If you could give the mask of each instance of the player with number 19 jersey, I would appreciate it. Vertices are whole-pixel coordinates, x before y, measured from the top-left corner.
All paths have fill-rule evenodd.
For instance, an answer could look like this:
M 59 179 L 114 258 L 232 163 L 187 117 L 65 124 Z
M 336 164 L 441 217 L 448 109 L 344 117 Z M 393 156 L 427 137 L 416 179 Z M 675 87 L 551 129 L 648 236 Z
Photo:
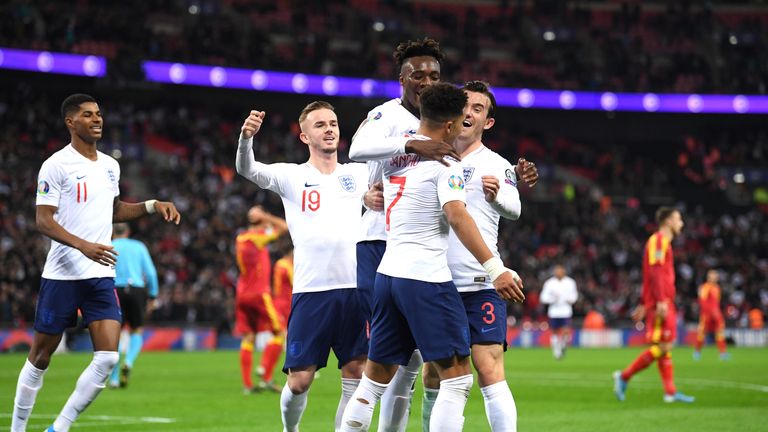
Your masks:
M 376 276 L 369 358 L 383 364 L 406 364 L 417 347 L 426 361 L 469 355 L 469 342 L 467 321 L 459 295 L 452 281 L 446 255 L 450 226 L 443 212 L 443 206 L 450 201 L 466 201 L 461 167 L 455 160 L 449 168 L 436 161 L 423 161 L 418 155 L 406 154 L 385 160 L 383 174 L 384 180 L 385 222 L 388 233 L 387 246 Z M 427 139 L 416 135 L 414 139 Z
M 356 287 L 356 266 L 355 247 L 361 219 L 361 198 L 367 189 L 367 169 L 365 163 L 338 164 L 334 174 L 325 175 L 308 163 L 298 164 L 285 163 L 267 164 L 255 162 L 256 174 L 251 180 L 259 186 L 277 193 L 283 202 L 286 220 L 295 249 L 293 294 Z

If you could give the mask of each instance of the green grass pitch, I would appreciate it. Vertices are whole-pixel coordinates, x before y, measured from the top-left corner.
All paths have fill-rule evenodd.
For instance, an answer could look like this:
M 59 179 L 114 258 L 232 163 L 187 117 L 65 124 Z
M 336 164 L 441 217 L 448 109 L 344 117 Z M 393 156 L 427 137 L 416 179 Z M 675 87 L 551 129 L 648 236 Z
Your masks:
M 696 404 L 663 404 L 661 386 L 655 364 L 631 381 L 626 402 L 618 403 L 612 393 L 611 371 L 626 366 L 642 349 L 571 349 L 563 361 L 555 361 L 547 349 L 512 349 L 506 353 L 507 376 L 517 403 L 520 431 L 586 431 L 590 432 L 653 431 L 768 431 L 768 349 L 731 349 L 732 359 L 726 362 L 718 361 L 716 349 L 706 348 L 701 362 L 692 361 L 690 348 L 678 348 L 674 351 L 675 375 L 679 389 L 697 397 Z M 73 430 L 116 431 L 280 431 L 279 395 L 273 393 L 244 396 L 240 386 L 238 356 L 236 351 L 190 353 L 143 353 L 136 366 L 128 388 L 119 390 L 106 389 L 73 426 Z M 64 404 L 80 372 L 90 360 L 89 354 L 64 354 L 54 358 L 30 421 L 29 431 L 43 431 Z M 314 383 L 301 426 L 302 432 L 331 431 L 340 389 L 338 370 L 326 367 Z M 17 376 L 24 357 L 18 354 L 2 354 L 0 358 L 0 430 L 8 430 Z M 465 412 L 465 431 L 488 431 L 481 394 L 475 386 Z M 418 386 L 408 431 L 421 431 L 420 412 L 422 389 Z

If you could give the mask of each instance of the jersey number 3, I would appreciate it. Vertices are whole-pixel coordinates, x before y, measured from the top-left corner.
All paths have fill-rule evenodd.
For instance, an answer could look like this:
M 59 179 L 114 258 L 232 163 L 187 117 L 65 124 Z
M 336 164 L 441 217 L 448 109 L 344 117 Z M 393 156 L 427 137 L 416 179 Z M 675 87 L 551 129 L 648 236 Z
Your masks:
M 404 190 L 406 181 L 406 177 L 402 176 L 390 176 L 388 180 L 392 184 L 400 185 L 395 197 L 387 208 L 386 211 L 386 221 L 385 219 L 386 227 L 386 231 L 390 231 L 390 217 L 392 209 L 401 198 Z
M 308 192 L 307 190 L 303 190 L 302 197 L 302 213 L 308 209 L 311 211 L 317 211 L 320 207 L 320 194 L 317 190 L 313 189 Z

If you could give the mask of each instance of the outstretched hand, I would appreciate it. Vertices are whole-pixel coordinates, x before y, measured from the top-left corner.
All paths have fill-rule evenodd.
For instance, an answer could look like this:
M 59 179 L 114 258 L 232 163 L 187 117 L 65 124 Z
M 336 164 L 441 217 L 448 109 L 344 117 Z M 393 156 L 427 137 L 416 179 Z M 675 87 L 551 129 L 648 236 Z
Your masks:
M 519 179 L 520 179 L 530 187 L 534 187 L 539 178 L 538 170 L 534 163 L 528 161 L 524 158 L 520 158 L 515 168 L 515 172 Z
M 461 160 L 461 157 L 451 144 L 442 141 L 430 140 L 418 140 L 414 139 L 407 142 L 405 148 L 407 153 L 414 153 L 430 160 L 435 160 L 442 163 L 443 165 L 450 166 L 449 162 L 443 159 L 445 156 L 449 156 L 457 160 Z
M 241 129 L 241 133 L 244 139 L 248 139 L 252 138 L 259 130 L 263 122 L 265 115 L 264 111 L 251 110 L 249 116 L 245 120 L 243 125 Z
M 522 303 L 525 299 L 525 296 L 523 292 L 523 283 L 517 274 L 517 273 L 512 270 L 507 269 L 506 271 L 499 276 L 493 282 L 494 287 L 503 300 L 518 302 Z
M 167 202 L 157 201 L 154 203 L 154 207 L 157 214 L 161 215 L 166 222 L 173 222 L 177 225 L 180 223 L 181 215 L 172 202 Z
M 86 257 L 102 265 L 106 266 L 115 265 L 117 261 L 117 252 L 113 246 L 89 242 L 86 242 L 77 249 L 86 256 Z

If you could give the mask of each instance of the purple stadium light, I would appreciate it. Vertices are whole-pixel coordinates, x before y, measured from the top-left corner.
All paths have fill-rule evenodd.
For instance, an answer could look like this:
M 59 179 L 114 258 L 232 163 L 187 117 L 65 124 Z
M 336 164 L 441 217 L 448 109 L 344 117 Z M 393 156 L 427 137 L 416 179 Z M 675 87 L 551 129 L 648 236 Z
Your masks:
M 527 109 L 540 109 L 667 113 L 768 114 L 768 96 L 752 95 L 708 95 L 686 94 L 623 93 L 521 89 L 496 87 L 494 91 L 499 106 Z M 399 97 L 401 93 L 399 82 L 369 79 L 217 67 L 164 62 L 146 61 L 143 65 L 147 80 L 162 83 L 218 87 L 263 91 L 335 96 L 366 97 Z
M 56 53 L 41 51 L 22 50 L 5 48 L 0 48 L 0 69 L 10 69 L 48 73 L 96 77 L 102 77 L 106 75 L 106 58 L 99 56 Z

